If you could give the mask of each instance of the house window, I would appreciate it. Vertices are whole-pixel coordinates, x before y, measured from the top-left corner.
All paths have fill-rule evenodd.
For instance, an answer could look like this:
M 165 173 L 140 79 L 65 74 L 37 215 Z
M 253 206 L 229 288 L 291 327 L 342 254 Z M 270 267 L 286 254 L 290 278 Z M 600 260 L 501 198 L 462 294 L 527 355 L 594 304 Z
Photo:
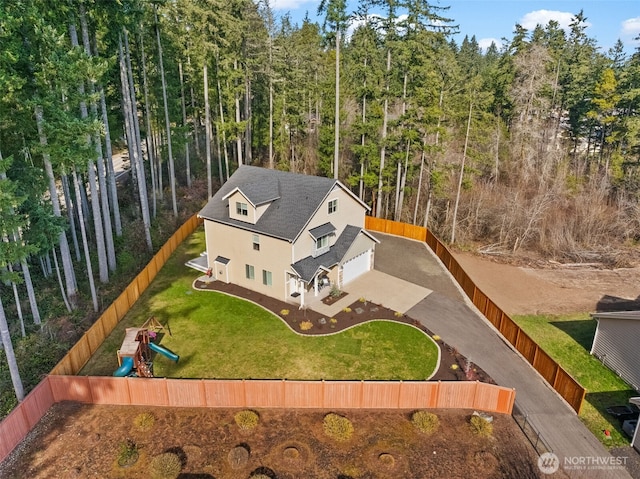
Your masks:
M 247 203 L 237 202 L 236 203 L 236 211 L 238 215 L 244 216 L 248 216 L 248 207 Z
M 253 280 L 255 279 L 255 275 L 254 266 L 252 265 L 247 264 L 245 265 L 246 277 L 248 279 Z
M 252 236 L 253 250 L 257 251 L 260 251 L 260 239 L 258 235 L 254 235 Z
M 330 248 L 329 239 L 329 235 L 326 235 L 319 238 L 315 241 L 315 249 L 312 256 L 315 257 L 319 256 L 327 252 Z
M 329 246 L 329 237 L 328 235 L 320 237 L 316 241 L 316 249 L 319 250 L 323 249 Z
M 264 270 L 262 271 L 263 279 L 263 284 L 269 286 L 273 285 L 272 284 L 272 273 L 269 271 Z
M 338 204 L 338 200 L 336 199 L 332 199 L 334 200 L 330 200 L 328 204 L 328 213 L 331 214 L 337 211 Z

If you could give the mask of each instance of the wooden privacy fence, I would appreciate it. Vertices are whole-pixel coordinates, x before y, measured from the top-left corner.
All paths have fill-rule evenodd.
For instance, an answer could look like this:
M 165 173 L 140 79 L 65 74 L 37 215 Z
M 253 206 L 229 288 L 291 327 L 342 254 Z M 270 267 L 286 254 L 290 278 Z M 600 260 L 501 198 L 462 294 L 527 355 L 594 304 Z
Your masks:
M 407 409 L 440 408 L 475 409 L 495 413 L 512 414 L 515 397 L 515 390 L 480 382 L 388 382 L 340 381 L 237 380 L 209 380 L 125 378 L 51 375 L 45 378 L 0 424 L 0 462 L 4 459 L 22 440 L 54 403 L 69 400 L 91 404 L 172 407 L 269 408 L 362 409 Z
M 365 222 L 365 229 L 402 236 L 426 242 L 429 247 L 439 258 L 477 308 L 569 404 L 579 414 L 587 390 L 573 378 L 534 341 L 504 312 L 484 293 L 477 287 L 443 243 L 426 228 L 378 218 L 366 217 Z
M 72 375 L 77 374 L 113 330 L 117 324 L 125 315 L 153 280 L 157 273 L 182 241 L 195 230 L 201 221 L 195 214 L 177 230 L 154 256 L 144 269 L 134 278 L 116 300 L 111 304 L 51 371 L 51 375 Z

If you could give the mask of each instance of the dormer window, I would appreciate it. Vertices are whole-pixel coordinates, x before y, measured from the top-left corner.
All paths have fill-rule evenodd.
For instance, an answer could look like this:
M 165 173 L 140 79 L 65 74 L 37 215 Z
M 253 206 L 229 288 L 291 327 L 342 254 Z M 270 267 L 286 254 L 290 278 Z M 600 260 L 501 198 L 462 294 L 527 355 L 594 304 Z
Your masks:
M 338 199 L 336 198 L 337 199 L 333 199 L 328 202 L 328 214 L 331 214 L 336 212 L 338 207 Z
M 314 257 L 320 256 L 330 250 L 330 237 L 335 236 L 336 228 L 330 223 L 326 223 L 322 225 L 311 229 L 309 232 L 314 241 L 312 255 Z
M 241 216 L 248 216 L 248 207 L 247 203 L 237 202 L 236 203 L 236 213 Z
M 316 240 L 315 251 L 315 256 L 317 256 L 329 250 L 329 235 L 326 235 L 321 237 Z

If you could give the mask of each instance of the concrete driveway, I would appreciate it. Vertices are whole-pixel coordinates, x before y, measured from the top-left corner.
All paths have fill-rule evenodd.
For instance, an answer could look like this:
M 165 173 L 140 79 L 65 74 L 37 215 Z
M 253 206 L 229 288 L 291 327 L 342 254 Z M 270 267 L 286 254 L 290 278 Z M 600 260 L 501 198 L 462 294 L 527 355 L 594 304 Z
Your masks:
M 408 305 L 415 300 L 415 305 L 406 311 L 407 315 L 423 323 L 428 329 L 441 336 L 444 341 L 481 367 L 501 386 L 516 388 L 516 404 L 530 422 L 541 434 L 552 450 L 558 457 L 561 468 L 568 460 L 571 467 L 563 469 L 571 478 L 632 478 L 625 468 L 615 464 L 615 459 L 584 425 L 572 409 L 542 378 L 532 367 L 473 306 L 433 252 L 424 243 L 375 232 L 375 236 L 382 242 L 376 246 L 375 269 L 397 279 L 384 284 L 370 284 L 370 291 L 360 289 L 358 294 L 372 299 L 378 293 L 391 298 L 405 291 L 392 292 L 396 287 L 404 290 L 408 282 L 432 292 L 420 298 L 421 290 L 406 289 L 408 296 L 415 290 L 415 296 L 405 298 L 403 304 Z M 593 467 L 587 468 L 588 463 L 593 465 L 593 461 L 600 461 Z
M 362 275 L 343 287 L 343 291 L 349 294 L 331 305 L 326 305 L 320 301 L 309 304 L 310 308 L 328 317 L 333 317 L 344 308 L 361 298 L 365 298 L 370 301 L 395 311 L 405 313 L 429 295 L 432 290 L 374 269 Z

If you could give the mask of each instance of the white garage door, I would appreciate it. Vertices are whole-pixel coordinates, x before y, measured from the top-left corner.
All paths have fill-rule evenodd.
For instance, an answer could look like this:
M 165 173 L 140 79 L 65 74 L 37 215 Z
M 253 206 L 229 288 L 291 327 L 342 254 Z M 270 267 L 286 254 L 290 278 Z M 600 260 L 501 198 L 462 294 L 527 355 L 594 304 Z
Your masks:
M 371 250 L 367 250 L 367 251 L 355 257 L 343 264 L 343 268 L 342 283 L 345 284 L 351 281 L 370 269 L 370 254 Z

